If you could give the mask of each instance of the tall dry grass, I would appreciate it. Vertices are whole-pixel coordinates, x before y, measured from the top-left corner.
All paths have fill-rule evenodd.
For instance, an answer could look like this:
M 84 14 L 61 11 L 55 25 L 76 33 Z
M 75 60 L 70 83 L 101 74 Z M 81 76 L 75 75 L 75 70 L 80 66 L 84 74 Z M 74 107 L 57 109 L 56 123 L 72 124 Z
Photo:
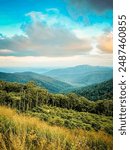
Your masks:
M 112 136 L 108 135 L 103 132 L 94 132 L 90 131 L 88 132 L 81 130 L 71 130 L 61 127 L 54 126 L 50 126 L 44 122 L 40 121 L 38 118 L 34 117 L 27 116 L 23 114 L 18 114 L 15 110 L 2 106 L 0 106 L 0 150 L 112 150 Z

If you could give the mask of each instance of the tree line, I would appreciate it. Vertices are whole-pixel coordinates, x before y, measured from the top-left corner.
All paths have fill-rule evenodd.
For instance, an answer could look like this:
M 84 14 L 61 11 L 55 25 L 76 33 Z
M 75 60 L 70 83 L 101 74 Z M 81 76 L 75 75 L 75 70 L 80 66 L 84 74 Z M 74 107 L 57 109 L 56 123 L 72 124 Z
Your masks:
M 62 94 L 54 94 L 50 93 L 45 89 L 38 86 L 33 82 L 29 82 L 25 84 L 22 84 L 11 82 L 0 81 L 0 105 L 6 105 L 12 108 L 15 108 L 23 112 L 26 111 L 30 110 L 35 107 L 46 105 L 50 106 L 54 106 L 63 108 L 72 109 L 81 112 L 88 112 L 98 114 L 103 114 L 108 116 L 112 116 L 113 112 L 113 107 L 112 100 L 101 100 L 94 102 L 90 101 L 84 97 L 83 96 L 79 96 L 74 93 Z

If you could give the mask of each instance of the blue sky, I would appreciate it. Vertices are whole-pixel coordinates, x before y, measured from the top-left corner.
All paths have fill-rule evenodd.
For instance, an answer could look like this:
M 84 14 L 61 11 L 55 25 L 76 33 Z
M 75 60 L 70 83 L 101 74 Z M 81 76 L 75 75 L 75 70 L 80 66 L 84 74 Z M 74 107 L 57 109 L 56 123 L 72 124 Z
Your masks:
M 101 2 L 94 0 L 0 0 L 0 61 L 0 65 L 4 67 L 9 66 L 11 67 L 16 66 L 25 67 L 23 66 L 38 67 L 40 64 L 40 67 L 49 66 L 66 66 L 82 64 L 103 65 L 112 65 L 112 25 L 113 11 L 112 0 L 108 0 Z

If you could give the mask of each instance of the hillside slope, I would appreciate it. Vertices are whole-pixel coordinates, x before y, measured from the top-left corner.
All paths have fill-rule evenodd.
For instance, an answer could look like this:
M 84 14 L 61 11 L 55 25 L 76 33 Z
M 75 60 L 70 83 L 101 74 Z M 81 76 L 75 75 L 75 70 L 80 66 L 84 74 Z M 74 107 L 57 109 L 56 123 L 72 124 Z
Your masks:
M 105 81 L 101 83 L 92 85 L 90 86 L 85 87 L 81 88 L 79 88 L 73 91 L 73 92 L 77 94 L 85 97 L 89 99 L 90 100 L 102 100 L 107 99 L 112 100 L 113 98 L 113 79 L 110 80 L 106 81 Z
M 90 149 L 94 149 L 103 150 L 112 149 L 112 135 L 109 135 L 101 131 L 97 132 L 91 131 L 85 131 L 77 129 L 76 130 L 72 130 L 61 127 L 53 126 L 51 126 L 35 117 L 27 116 L 24 114 L 19 113 L 19 114 L 14 110 L 6 107 L 0 106 L 0 149 L 3 150 L 80 150 L 78 149 L 83 150 Z
M 33 81 L 38 85 L 47 89 L 51 92 L 54 92 L 55 93 L 68 88 L 72 88 L 72 86 L 71 85 L 64 82 L 59 81 L 50 77 L 48 77 L 44 75 L 39 74 L 31 72 L 15 73 L 8 73 L 0 72 L 0 80 L 12 82 L 25 83 L 30 82 L 28 81 Z
M 40 87 L 31 82 L 24 84 L 0 81 L 0 149 L 5 150 L 10 149 L 19 150 L 30 149 L 47 150 L 56 149 L 63 150 L 83 150 L 90 149 L 94 149 L 103 150 L 112 149 L 112 134 L 113 130 L 112 123 L 112 109 L 113 105 L 111 100 L 103 100 L 92 102 L 83 97 L 77 95 L 73 93 L 65 94 L 53 94 L 48 92 L 47 90 Z
M 76 95 L 75 93 L 61 94 L 54 94 L 50 93 L 45 89 L 39 87 L 32 83 L 23 84 L 15 83 L 0 81 L 0 104 L 3 105 L 9 105 L 10 107 L 14 107 L 22 111 L 28 110 L 34 108 L 38 106 L 46 105 L 59 107 L 62 108 L 72 109 L 76 111 L 83 112 L 88 112 L 101 115 L 112 116 L 112 111 L 113 113 L 112 106 L 112 100 L 105 100 L 107 101 L 102 100 L 94 102 L 88 100 L 84 97 Z M 103 105 L 102 106 L 102 107 L 99 106 Z

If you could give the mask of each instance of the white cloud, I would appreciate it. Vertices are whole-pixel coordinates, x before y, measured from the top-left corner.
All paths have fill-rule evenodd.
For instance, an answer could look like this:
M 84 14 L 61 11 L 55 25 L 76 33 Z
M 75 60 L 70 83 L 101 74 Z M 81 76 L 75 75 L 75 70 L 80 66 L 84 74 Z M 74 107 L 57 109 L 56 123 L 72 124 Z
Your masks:
M 20 37 L 16 35 L 11 38 L 9 38 L 5 37 L 4 39 L 0 39 L 0 49 L 10 49 L 14 51 L 14 55 L 17 56 L 47 56 L 54 57 L 67 56 L 82 55 L 87 53 L 92 49 L 90 40 L 86 38 L 87 39 L 81 39 L 77 37 L 74 33 L 65 26 L 65 27 L 62 26 L 62 22 L 60 25 L 58 25 L 59 21 L 57 19 L 54 21 L 53 18 L 45 15 L 40 12 L 31 12 L 26 15 L 30 16 L 32 20 L 29 24 L 25 24 L 23 29 L 26 35 L 26 36 L 21 35 Z M 54 22 L 56 21 L 58 21 L 58 22 Z M 52 22 L 50 21 L 53 20 Z
M 44 13 L 38 12 L 33 11 L 28 13 L 24 16 L 28 16 L 31 17 L 32 21 L 35 22 L 39 22 L 39 20 L 42 21 L 45 19 L 46 15 L 42 14 Z
M 8 49 L 0 49 L 0 55 L 7 55 L 13 53 L 13 51 Z
M 106 23 L 101 23 L 103 24 L 95 24 L 91 26 L 86 26 L 79 28 L 77 28 L 73 29 L 73 32 L 78 36 L 76 37 L 83 38 L 93 38 L 98 37 L 104 34 L 104 30 L 109 29 L 110 30 L 111 29 L 110 25 Z

